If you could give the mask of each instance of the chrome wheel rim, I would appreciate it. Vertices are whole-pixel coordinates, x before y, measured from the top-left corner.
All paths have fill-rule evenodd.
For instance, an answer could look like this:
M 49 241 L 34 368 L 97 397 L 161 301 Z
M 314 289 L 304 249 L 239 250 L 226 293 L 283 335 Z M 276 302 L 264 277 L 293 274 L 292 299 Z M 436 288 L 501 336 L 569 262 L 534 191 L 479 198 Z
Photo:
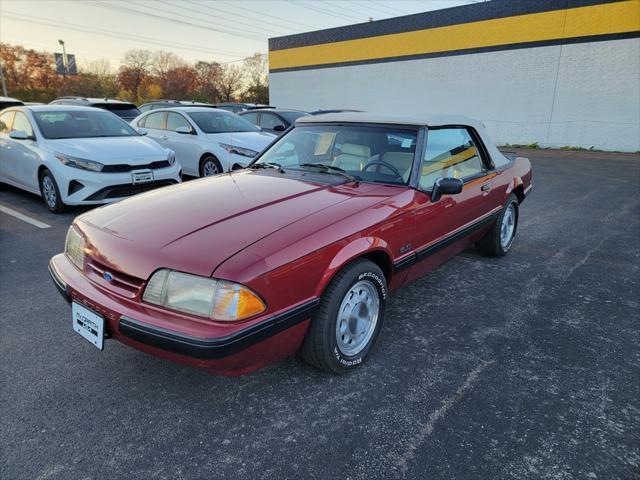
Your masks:
M 511 203 L 507 208 L 503 216 L 502 221 L 500 233 L 500 237 L 501 245 L 504 250 L 508 250 L 510 247 L 513 240 L 515 229 L 516 215 L 515 206 Z
M 44 176 L 42 182 L 42 192 L 46 202 L 49 207 L 55 208 L 57 200 L 57 196 L 56 194 L 55 187 L 50 177 L 48 176 Z
M 204 164 L 203 169 L 204 176 L 210 176 L 219 174 L 220 172 L 215 162 L 211 160 L 207 160 Z
M 378 322 L 380 303 L 378 291 L 374 285 L 368 280 L 362 280 L 353 285 L 345 295 L 339 308 L 336 323 L 336 338 L 338 347 L 344 356 L 354 356 L 361 352 L 370 342 Z

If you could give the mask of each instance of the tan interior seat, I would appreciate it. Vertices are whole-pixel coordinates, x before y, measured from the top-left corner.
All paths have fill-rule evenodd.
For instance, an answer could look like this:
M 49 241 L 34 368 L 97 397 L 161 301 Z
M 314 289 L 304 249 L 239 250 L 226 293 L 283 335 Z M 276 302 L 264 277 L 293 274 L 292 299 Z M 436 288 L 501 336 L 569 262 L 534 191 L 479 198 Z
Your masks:
M 368 146 L 355 144 L 345 143 L 340 147 L 341 154 L 336 157 L 333 163 L 333 165 L 348 171 L 361 171 L 364 165 L 371 156 L 370 149 Z

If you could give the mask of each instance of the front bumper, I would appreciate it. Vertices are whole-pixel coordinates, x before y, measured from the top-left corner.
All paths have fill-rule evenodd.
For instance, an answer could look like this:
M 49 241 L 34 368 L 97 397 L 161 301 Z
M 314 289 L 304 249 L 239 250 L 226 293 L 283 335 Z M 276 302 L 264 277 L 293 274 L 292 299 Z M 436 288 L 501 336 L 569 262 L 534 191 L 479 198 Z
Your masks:
M 113 202 L 132 195 L 164 186 L 181 182 L 180 166 L 177 162 L 169 167 L 151 170 L 153 174 L 153 181 L 148 183 L 133 184 L 133 179 L 132 175 L 136 170 L 128 172 L 114 173 L 90 172 L 68 167 L 54 173 L 58 184 L 63 202 L 68 205 L 93 205 Z
M 213 373 L 225 375 L 237 375 L 249 372 L 293 354 L 301 344 L 308 326 L 308 322 L 320 301 L 314 298 L 283 311 L 257 319 L 249 324 L 221 326 L 201 325 L 206 322 L 190 322 L 187 317 L 171 312 L 162 312 L 131 299 L 120 298 L 90 281 L 70 263 L 63 253 L 50 259 L 49 271 L 55 286 L 68 303 L 79 302 L 105 318 L 105 336 L 114 338 L 128 345 L 151 354 L 191 366 L 207 369 Z

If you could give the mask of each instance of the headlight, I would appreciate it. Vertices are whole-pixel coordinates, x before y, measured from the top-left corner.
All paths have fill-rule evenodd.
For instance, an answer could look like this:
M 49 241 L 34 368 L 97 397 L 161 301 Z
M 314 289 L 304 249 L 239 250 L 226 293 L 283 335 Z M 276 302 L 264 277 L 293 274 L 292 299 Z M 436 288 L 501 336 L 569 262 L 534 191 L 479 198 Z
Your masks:
M 248 157 L 253 158 L 259 153 L 250 149 L 234 146 L 222 143 L 219 143 L 220 147 L 221 147 L 230 153 Z
M 60 162 L 67 166 L 75 168 L 97 172 L 103 171 L 104 164 L 94 161 L 70 156 L 59 153 L 56 153 L 55 156 Z
M 65 254 L 74 265 L 82 271 L 84 267 L 84 252 L 85 244 L 83 236 L 72 226 L 68 230 L 65 242 Z
M 247 318 L 265 311 L 266 306 L 263 300 L 245 286 L 231 282 L 204 277 L 163 269 L 157 271 L 153 274 L 146 287 L 143 296 L 143 301 L 170 309 L 179 311 L 219 321 L 235 321 Z
M 175 160 L 176 156 L 174 151 L 169 151 L 169 153 L 167 159 L 169 165 L 173 165 L 175 162 Z

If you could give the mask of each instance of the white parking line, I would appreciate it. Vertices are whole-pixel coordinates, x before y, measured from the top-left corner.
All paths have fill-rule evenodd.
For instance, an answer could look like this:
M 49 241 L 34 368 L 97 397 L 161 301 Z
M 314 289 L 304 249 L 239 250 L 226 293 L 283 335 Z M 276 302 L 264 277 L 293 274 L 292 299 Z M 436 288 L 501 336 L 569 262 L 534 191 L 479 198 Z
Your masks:
M 43 229 L 50 228 L 51 226 L 45 223 L 30 217 L 7 207 L 0 205 L 0 212 L 7 214 L 21 220 L 34 226 L 38 228 Z

